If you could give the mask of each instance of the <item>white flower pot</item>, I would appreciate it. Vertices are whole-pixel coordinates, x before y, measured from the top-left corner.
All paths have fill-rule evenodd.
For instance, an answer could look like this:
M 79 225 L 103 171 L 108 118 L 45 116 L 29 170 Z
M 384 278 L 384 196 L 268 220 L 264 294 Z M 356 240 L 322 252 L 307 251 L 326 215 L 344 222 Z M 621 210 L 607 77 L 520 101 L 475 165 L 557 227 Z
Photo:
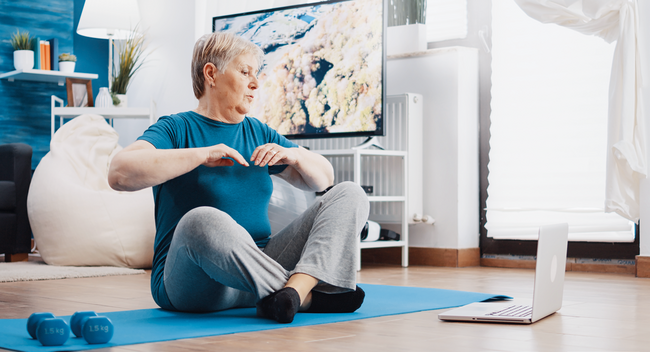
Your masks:
M 127 107 L 127 95 L 125 94 L 116 94 L 116 96 L 120 101 L 120 103 L 114 106 L 119 107 Z
M 410 25 L 392 26 L 387 28 L 387 55 L 395 55 L 427 51 L 426 33 L 426 25 L 422 24 L 412 24 Z
M 74 72 L 76 62 L 70 61 L 60 61 L 59 64 L 59 71 L 63 72 L 67 72 L 69 73 Z
M 33 69 L 34 65 L 34 51 L 30 50 L 17 50 L 13 52 L 14 58 L 14 66 L 16 70 L 26 70 Z

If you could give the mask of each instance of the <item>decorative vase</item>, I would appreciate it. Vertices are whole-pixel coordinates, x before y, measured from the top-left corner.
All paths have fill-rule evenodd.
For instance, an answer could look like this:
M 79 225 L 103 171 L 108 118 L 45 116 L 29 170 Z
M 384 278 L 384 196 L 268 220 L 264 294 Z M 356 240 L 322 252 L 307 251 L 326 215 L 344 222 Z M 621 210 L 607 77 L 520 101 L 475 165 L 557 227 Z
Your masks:
M 67 72 L 69 73 L 74 72 L 76 62 L 70 61 L 60 61 L 59 64 L 59 71 L 62 72 Z
M 114 106 L 119 107 L 127 107 L 127 95 L 125 94 L 116 94 L 116 97 L 119 99 L 120 103 Z
M 101 87 L 95 101 L 95 107 L 112 107 L 113 105 L 112 99 L 109 92 L 107 87 Z
M 33 69 L 34 65 L 34 51 L 30 50 L 17 50 L 13 52 L 14 58 L 14 66 L 16 70 L 26 70 Z

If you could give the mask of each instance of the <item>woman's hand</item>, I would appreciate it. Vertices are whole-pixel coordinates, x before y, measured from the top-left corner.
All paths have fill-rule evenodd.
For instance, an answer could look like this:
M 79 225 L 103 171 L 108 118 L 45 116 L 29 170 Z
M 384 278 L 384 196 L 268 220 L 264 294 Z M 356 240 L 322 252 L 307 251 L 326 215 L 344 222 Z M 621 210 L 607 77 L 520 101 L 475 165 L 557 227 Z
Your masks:
M 249 165 L 243 156 L 236 150 L 229 147 L 224 144 L 219 144 L 214 146 L 204 148 L 207 153 L 205 160 L 202 165 L 210 167 L 226 166 L 230 166 L 234 165 L 233 160 L 242 165 L 248 167 Z
M 286 165 L 295 165 L 298 160 L 296 153 L 297 148 L 285 148 L 273 143 L 270 143 L 257 147 L 253 153 L 250 160 L 255 165 L 262 167 L 266 165 L 273 166 L 277 164 Z
M 256 148 L 251 157 L 250 161 L 259 167 L 279 165 L 288 165 L 286 169 L 277 175 L 285 180 L 294 186 L 304 190 L 319 191 L 324 190 L 333 183 L 334 177 L 332 167 L 328 160 L 321 155 L 312 152 L 302 147 L 294 148 L 285 148 L 273 143 L 269 143 Z

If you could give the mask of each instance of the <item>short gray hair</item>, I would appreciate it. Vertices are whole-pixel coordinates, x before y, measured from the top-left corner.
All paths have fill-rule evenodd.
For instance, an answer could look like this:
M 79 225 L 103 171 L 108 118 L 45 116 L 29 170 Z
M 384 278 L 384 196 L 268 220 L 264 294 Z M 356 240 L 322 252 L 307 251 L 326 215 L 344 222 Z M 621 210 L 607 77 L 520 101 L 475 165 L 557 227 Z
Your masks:
M 262 65 L 264 54 L 262 50 L 252 42 L 228 32 L 218 32 L 204 35 L 198 39 L 194 46 L 191 70 L 193 89 L 195 95 L 197 99 L 201 98 L 204 93 L 205 78 L 203 74 L 203 69 L 207 63 L 213 63 L 219 72 L 223 73 L 232 60 L 242 54 L 251 54 L 256 57 L 258 64 L 258 69 Z

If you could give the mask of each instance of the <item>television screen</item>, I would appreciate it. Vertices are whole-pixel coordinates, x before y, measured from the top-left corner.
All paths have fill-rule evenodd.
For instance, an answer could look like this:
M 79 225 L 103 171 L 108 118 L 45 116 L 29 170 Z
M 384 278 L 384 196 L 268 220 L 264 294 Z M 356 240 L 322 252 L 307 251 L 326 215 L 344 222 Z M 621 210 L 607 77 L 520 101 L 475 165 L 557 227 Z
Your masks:
M 311 138 L 384 135 L 383 103 L 385 96 L 384 84 L 385 80 L 384 30 L 385 22 L 384 0 L 338 0 L 217 17 L 213 17 L 213 32 L 230 31 L 257 44 L 265 52 L 265 60 L 258 75 L 259 85 L 253 107 L 249 115 L 257 118 L 288 138 Z

